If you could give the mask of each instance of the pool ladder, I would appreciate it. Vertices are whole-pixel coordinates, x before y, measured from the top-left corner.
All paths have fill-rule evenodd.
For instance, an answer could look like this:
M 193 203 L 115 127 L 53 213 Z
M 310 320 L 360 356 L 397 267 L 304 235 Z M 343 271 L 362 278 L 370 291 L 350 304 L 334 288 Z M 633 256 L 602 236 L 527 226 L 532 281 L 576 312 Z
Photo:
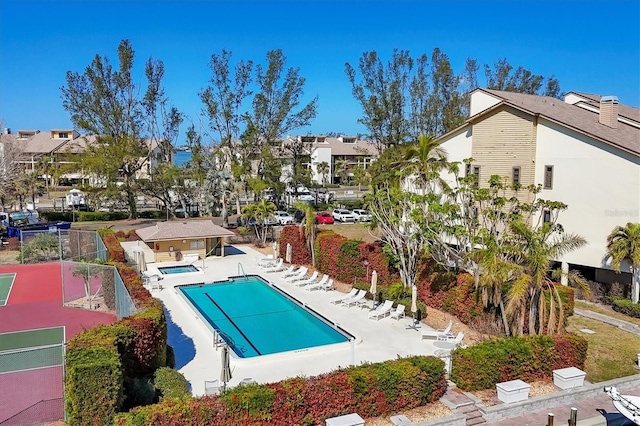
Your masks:
M 242 275 L 244 276 L 246 282 L 247 280 L 247 276 L 241 263 L 242 262 L 238 262 L 238 276 L 240 276 L 240 271 L 242 271 Z

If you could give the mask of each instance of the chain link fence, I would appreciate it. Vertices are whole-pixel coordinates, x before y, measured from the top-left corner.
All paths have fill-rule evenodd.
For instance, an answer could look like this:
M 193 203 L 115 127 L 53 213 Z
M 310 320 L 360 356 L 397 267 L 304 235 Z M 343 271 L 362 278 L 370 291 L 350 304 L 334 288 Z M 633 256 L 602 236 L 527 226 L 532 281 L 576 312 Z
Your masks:
M 53 227 L 49 230 L 23 230 L 20 234 L 21 247 L 20 254 L 20 260 L 22 264 L 42 263 L 62 260 L 107 261 L 107 250 L 98 232 L 72 229 L 61 229 Z

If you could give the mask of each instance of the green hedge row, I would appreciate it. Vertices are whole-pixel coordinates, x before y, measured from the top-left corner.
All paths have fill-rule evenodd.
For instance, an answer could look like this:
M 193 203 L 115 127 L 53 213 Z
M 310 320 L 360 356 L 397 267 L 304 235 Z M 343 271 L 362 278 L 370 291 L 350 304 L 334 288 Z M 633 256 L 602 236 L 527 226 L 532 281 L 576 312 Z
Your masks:
M 635 318 L 640 318 L 640 303 L 637 304 L 628 299 L 617 299 L 612 302 L 612 308 L 616 311 Z
M 407 358 L 348 368 L 309 378 L 293 378 L 272 384 L 240 386 L 225 391 L 218 397 L 166 399 L 155 405 L 137 408 L 128 413 L 118 415 L 115 423 L 120 426 L 209 425 L 310 425 L 323 424 L 325 419 L 356 411 L 365 417 L 379 416 L 410 409 L 438 400 L 445 392 L 444 362 L 434 357 L 415 356 Z
M 458 349 L 452 352 L 452 366 L 451 379 L 459 388 L 468 391 L 493 388 L 497 383 L 518 379 L 525 381 L 552 378 L 554 369 L 570 367 L 584 368 L 587 352 L 588 343 L 584 337 L 570 334 L 551 336 L 529 336 L 504 338 L 487 341 L 468 348 Z

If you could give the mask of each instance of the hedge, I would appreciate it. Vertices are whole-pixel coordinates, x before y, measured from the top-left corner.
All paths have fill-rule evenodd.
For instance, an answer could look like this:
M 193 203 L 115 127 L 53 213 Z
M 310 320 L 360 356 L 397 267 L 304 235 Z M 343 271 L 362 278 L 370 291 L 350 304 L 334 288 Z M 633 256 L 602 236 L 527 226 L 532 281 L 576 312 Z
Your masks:
M 640 318 L 640 303 L 634 303 L 628 299 L 617 299 L 612 301 L 612 309 L 623 314 L 636 318 Z
M 542 335 L 501 338 L 480 343 L 471 347 L 458 349 L 452 352 L 452 365 L 451 380 L 460 388 L 466 391 L 470 391 L 493 388 L 497 383 L 518 379 L 525 381 L 533 381 L 553 377 L 552 371 L 559 368 L 574 367 L 583 369 L 586 358 L 588 343 L 584 337 L 570 334 L 552 336 Z
M 438 400 L 446 390 L 443 361 L 434 357 L 415 356 L 379 363 L 356 366 L 309 378 L 290 378 L 273 384 L 258 384 L 235 387 L 223 392 L 219 397 L 205 397 L 197 399 L 165 400 L 156 405 L 137 408 L 126 414 L 118 414 L 115 424 L 122 426 L 145 425 L 289 425 L 313 425 L 323 423 L 326 418 L 357 412 L 365 417 L 382 416 L 428 404 Z
M 190 397 L 190 395 L 188 383 L 184 376 L 175 369 L 167 367 L 162 367 L 154 372 L 154 386 L 158 395 L 162 399 L 173 399 Z

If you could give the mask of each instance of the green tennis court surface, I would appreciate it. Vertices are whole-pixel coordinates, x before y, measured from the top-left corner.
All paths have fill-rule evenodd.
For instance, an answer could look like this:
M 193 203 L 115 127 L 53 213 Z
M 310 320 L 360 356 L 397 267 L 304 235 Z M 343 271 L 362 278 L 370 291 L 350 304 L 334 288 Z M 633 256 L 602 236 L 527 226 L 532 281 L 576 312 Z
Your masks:
M 65 331 L 64 327 L 47 328 L 0 334 L 0 374 L 10 372 L 47 367 L 61 366 L 63 364 Z
M 16 273 L 9 273 L 7 274 L 0 274 L 0 306 L 6 305 L 9 295 L 15 279 Z

